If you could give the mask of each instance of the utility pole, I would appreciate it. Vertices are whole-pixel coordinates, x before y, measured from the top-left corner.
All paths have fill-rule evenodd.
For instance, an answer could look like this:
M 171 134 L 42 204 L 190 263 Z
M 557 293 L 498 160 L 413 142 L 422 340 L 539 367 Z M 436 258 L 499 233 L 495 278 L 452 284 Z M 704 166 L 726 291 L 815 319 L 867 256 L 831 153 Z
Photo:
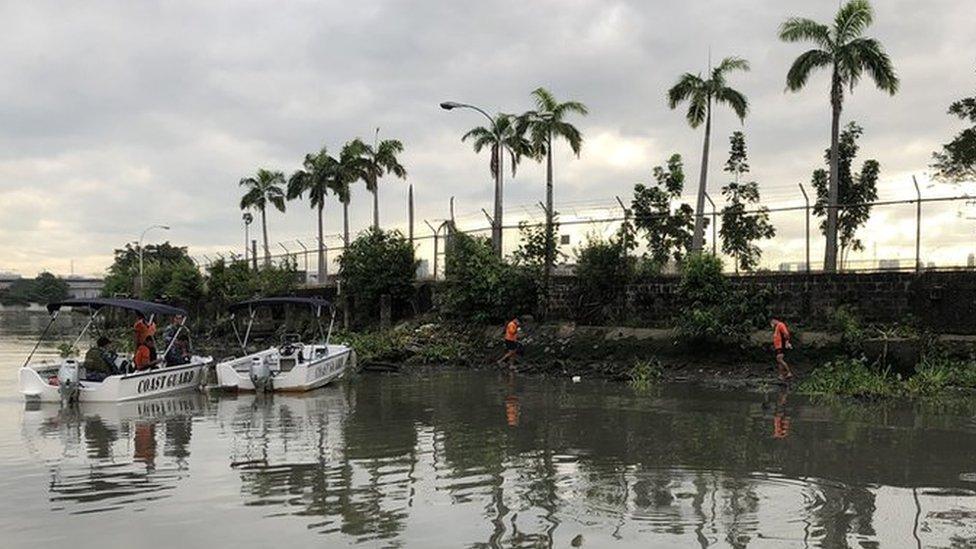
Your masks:
M 409 241 L 412 251 L 414 246 L 414 201 L 413 186 L 411 183 L 408 188 L 408 221 L 409 225 L 408 229 Z
M 805 227 L 805 251 L 806 271 L 808 275 L 811 271 L 810 258 L 810 203 L 809 198 L 802 183 L 800 183 L 799 187 L 804 198 L 805 204 L 805 216 L 806 220 Z
M 917 273 L 921 271 L 920 249 L 921 225 L 921 210 L 922 198 L 919 186 L 915 176 L 913 173 L 912 178 L 917 195 L 916 206 L 916 235 L 915 258 L 915 272 Z

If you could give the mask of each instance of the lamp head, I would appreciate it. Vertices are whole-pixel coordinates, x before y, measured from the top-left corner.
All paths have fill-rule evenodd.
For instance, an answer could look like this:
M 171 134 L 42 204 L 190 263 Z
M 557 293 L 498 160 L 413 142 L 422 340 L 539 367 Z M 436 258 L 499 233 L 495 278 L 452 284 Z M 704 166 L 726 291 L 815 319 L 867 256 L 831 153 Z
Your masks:
M 451 110 L 463 106 L 457 102 L 453 102 L 449 101 L 448 102 L 444 102 L 440 103 L 440 107 L 445 110 Z

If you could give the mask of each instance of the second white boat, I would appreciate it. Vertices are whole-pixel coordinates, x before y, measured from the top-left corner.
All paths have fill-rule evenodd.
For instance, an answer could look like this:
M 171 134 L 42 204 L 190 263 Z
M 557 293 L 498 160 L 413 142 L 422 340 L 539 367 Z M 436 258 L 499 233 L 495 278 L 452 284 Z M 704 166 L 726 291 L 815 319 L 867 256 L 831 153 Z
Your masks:
M 329 343 L 336 311 L 330 302 L 316 298 L 286 297 L 274 297 L 250 300 L 231 306 L 231 313 L 247 311 L 248 315 L 247 329 L 243 338 L 239 340 L 242 350 L 246 351 L 257 308 L 290 306 L 310 309 L 318 322 L 320 341 L 308 344 L 300 342 L 297 337 L 286 337 L 282 343 L 241 357 L 233 357 L 216 364 L 217 383 L 224 389 L 244 391 L 287 391 L 298 392 L 309 391 L 328 384 L 356 367 L 356 353 L 348 346 Z M 322 312 L 330 311 L 330 321 L 327 333 L 323 333 L 321 322 Z

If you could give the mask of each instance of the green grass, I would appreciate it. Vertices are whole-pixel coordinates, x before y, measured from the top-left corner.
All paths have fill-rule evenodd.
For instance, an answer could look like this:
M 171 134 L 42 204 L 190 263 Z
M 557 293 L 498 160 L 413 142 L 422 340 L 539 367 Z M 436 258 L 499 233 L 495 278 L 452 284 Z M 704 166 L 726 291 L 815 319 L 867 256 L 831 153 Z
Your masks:
M 838 358 L 816 369 L 797 387 L 800 393 L 815 395 L 834 395 L 863 398 L 924 397 L 940 396 L 953 389 L 960 388 L 976 388 L 976 361 L 955 360 L 942 357 L 927 357 L 916 367 L 916 374 L 907 380 L 892 374 L 887 369 L 881 370 L 868 365 L 864 359 Z
M 643 359 L 639 359 L 634 361 L 633 365 L 629 373 L 629 384 L 635 391 L 645 391 L 663 378 L 663 368 L 660 362 L 655 359 L 647 360 Z

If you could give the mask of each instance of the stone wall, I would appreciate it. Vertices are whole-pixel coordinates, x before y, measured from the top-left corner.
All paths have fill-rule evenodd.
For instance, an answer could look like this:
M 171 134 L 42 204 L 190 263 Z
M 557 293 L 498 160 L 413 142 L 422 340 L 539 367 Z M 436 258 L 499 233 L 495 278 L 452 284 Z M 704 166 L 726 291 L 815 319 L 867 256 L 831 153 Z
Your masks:
M 810 326 L 824 324 L 832 310 L 842 305 L 853 306 L 864 320 L 887 323 L 915 320 L 937 333 L 976 334 L 976 270 L 960 271 L 935 271 L 919 273 L 897 272 L 816 274 L 782 273 L 730 277 L 733 285 L 743 288 L 765 288 L 772 293 L 771 312 L 794 323 Z M 674 276 L 661 276 L 629 286 L 616 303 L 592 303 L 578 293 L 574 277 L 555 277 L 551 301 L 551 315 L 556 319 L 588 321 L 605 317 L 640 325 L 665 325 L 675 315 L 680 314 L 680 307 L 675 297 L 679 279 Z

